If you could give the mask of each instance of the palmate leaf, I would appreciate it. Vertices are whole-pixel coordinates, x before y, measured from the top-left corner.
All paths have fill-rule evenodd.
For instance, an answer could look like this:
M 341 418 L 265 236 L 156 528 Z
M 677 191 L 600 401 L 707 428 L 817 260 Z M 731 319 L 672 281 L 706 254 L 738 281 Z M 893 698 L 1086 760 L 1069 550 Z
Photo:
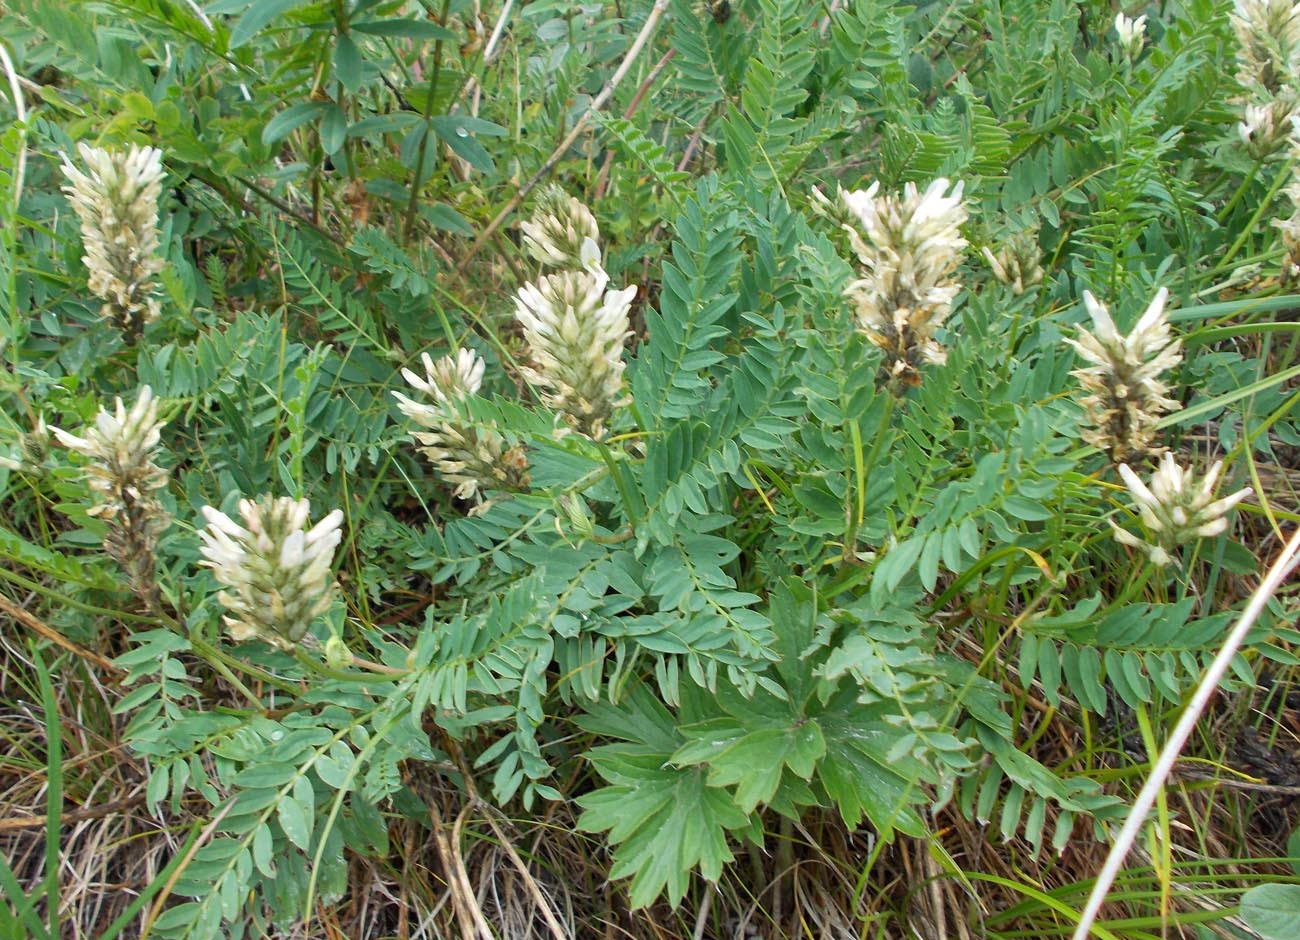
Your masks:
M 690 741 L 673 755 L 673 762 L 680 765 L 703 764 L 709 768 L 707 783 L 712 786 L 735 787 L 735 802 L 744 813 L 751 813 L 761 804 L 771 803 L 776 796 L 786 770 L 805 780 L 810 779 L 827 749 L 826 741 L 819 724 L 791 715 L 771 717 L 759 716 L 748 722 L 735 718 L 721 718 L 683 729 Z M 806 804 L 811 798 L 798 801 Z
M 611 878 L 631 877 L 630 897 L 633 907 L 648 906 L 663 892 L 675 906 L 684 896 L 692 870 L 698 868 L 705 879 L 716 880 L 732 857 L 727 835 L 750 825 L 749 816 L 735 805 L 728 791 L 708 786 L 703 768 L 671 766 L 669 759 L 683 742 L 671 715 L 643 689 L 638 689 L 617 705 L 603 703 L 592 708 L 578 723 L 586 730 L 623 738 L 625 743 L 598 746 L 586 755 L 609 785 L 577 799 L 584 810 L 578 828 L 588 832 L 608 832 L 607 838 L 616 846 Z
M 905 737 L 898 726 L 902 700 L 892 695 L 876 696 L 869 702 L 861 695 L 857 678 L 841 682 L 846 670 L 827 680 L 822 675 L 829 653 L 812 645 L 818 615 L 812 592 L 796 581 L 784 581 L 774 593 L 768 611 L 776 638 L 773 645 L 779 658 L 754 692 L 746 697 L 733 687 L 719 685 L 713 704 L 725 714 L 694 722 L 684 721 L 681 733 L 688 742 L 673 754 L 673 763 L 706 765 L 709 785 L 733 788 L 735 803 L 748 814 L 764 804 L 793 817 L 805 806 L 833 801 L 851 826 L 865 818 L 886 838 L 896 829 L 919 835 L 924 826 L 912 807 L 927 800 L 926 787 L 939 779 L 929 764 L 928 743 L 902 752 L 894 745 Z

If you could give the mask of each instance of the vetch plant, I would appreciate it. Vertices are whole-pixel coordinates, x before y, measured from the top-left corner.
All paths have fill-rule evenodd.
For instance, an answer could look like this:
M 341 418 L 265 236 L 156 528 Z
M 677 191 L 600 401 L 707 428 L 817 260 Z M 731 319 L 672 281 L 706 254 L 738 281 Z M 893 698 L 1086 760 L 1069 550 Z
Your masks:
M 341 539 L 342 510 L 334 509 L 309 529 L 310 501 L 266 495 L 257 500 L 241 499 L 238 506 L 242 525 L 209 505 L 202 508 L 208 526 L 199 532 L 204 565 L 210 568 L 224 589 L 217 598 L 228 612 L 222 618 L 232 639 L 238 642 L 257 639 L 289 651 L 303 638 L 314 619 L 328 609 L 331 602 L 333 555 Z
M 1126 463 L 1119 466 L 1119 472 L 1132 496 L 1149 540 L 1140 539 L 1111 521 L 1116 539 L 1123 544 L 1146 551 L 1155 566 L 1164 567 L 1173 561 L 1172 551 L 1195 540 L 1220 534 L 1227 529 L 1227 514 L 1253 491 L 1248 487 L 1216 500 L 1213 494 L 1223 467 L 1222 461 L 1216 462 L 1198 485 L 1191 469 L 1180 466 L 1171 453 L 1165 452 L 1148 487 Z
M 155 578 L 157 542 L 172 520 L 154 494 L 167 485 L 168 471 L 155 463 L 163 422 L 158 419 L 157 402 L 149 385 L 142 386 L 133 405 L 128 409 L 119 396 L 112 412 L 100 408 L 94 425 L 78 436 L 56 427 L 49 428 L 60 444 L 90 459 L 83 470 L 96 502 L 88 514 L 106 521 L 109 527 L 104 540 L 105 551 L 126 570 L 132 591 L 152 606 L 158 604 L 158 590 Z
M 596 219 L 589 209 L 577 199 L 567 194 L 557 186 L 551 185 L 544 189 L 533 216 L 521 224 L 524 244 L 531 255 L 546 266 L 597 271 L 601 265 L 600 235 Z
M 421 402 L 394 391 L 400 411 L 424 429 L 412 432 L 415 439 L 422 445 L 419 449 L 454 488 L 454 495 L 459 499 L 476 502 L 479 510 L 486 509 L 482 492 L 491 489 L 518 491 L 528 486 L 528 462 L 522 445 L 508 446 L 501 434 L 491 427 L 476 425 L 465 411 L 465 398 L 479 393 L 485 368 L 484 360 L 471 349 L 460 349 L 453 355 L 444 356 L 435 362 L 428 354 L 423 354 L 424 378 L 407 368 L 401 371 L 411 388 L 423 393 L 430 400 Z
M 161 150 L 134 146 L 128 151 L 105 150 L 82 144 L 77 149 L 87 171 L 78 170 L 65 155 L 62 171 L 69 184 L 64 188 L 80 221 L 85 263 L 89 272 L 88 287 L 94 295 L 105 301 L 100 313 L 122 332 L 126 341 L 133 344 L 139 339 L 145 326 L 159 316 L 160 304 L 155 294 L 154 278 L 164 267 L 159 252 L 158 213 L 162 177 Z
M 959 231 L 967 216 L 962 199 L 963 184 L 939 178 L 922 191 L 908 182 L 901 198 L 891 194 L 879 195 L 879 181 L 864 190 L 841 192 L 841 201 L 855 222 L 844 226 L 864 274 L 844 289 L 852 303 L 861 329 L 886 355 L 881 371 L 887 382 L 920 385 L 920 365 L 945 363 L 946 352 L 933 336 L 949 315 L 960 285 L 952 276 L 968 243 Z
M 739 923 L 776 938 L 795 934 L 1044 936 L 1082 901 L 1098 852 L 1150 762 L 1132 743 L 1162 740 L 1255 576 L 1261 544 L 1201 538 L 1235 522 L 1212 484 L 1250 464 L 1268 488 L 1300 431 L 1292 398 L 1300 360 L 1272 279 L 1249 279 L 1284 248 L 1300 258 L 1300 221 L 1271 227 L 1294 86 L 1288 5 L 1244 5 L 1263 25 L 1253 80 L 1237 82 L 1231 4 L 934 4 L 623 1 L 557 19 L 540 4 L 338 3 L 101 4 L 16 0 L 0 22 L 13 96 L 47 100 L 25 121 L 1 89 L 0 174 L 0 649 L 60 657 L 56 696 L 103 695 L 88 724 L 8 723 L 0 770 L 18 817 L 55 816 L 64 771 L 91 836 L 57 854 L 47 825 L 0 831 L 18 886 L 39 884 L 31 859 L 50 859 L 44 896 L 1 891 L 0 919 L 51 911 L 70 932 L 195 940 L 332 931 L 355 938 L 542 927 L 556 938 L 615 920 L 640 939 L 681 934 L 687 909 L 701 940 L 732 940 Z M 1296 601 L 1283 592 L 1232 667 L 1242 680 L 1192 754 L 1207 780 L 1178 794 L 1178 826 L 1156 814 L 1151 865 L 1126 876 L 1110 930 L 1118 940 L 1218 927 L 1263 855 L 1246 793 L 1217 782 L 1250 773 L 1217 731 L 1280 722 Z M 177 211 L 147 237 L 173 247 L 174 270 L 158 275 L 156 248 L 121 277 L 129 351 L 105 330 L 72 330 L 91 294 L 51 262 L 83 252 L 56 162 L 21 169 L 22 151 L 58 153 L 93 177 L 68 140 L 92 134 L 87 115 L 105 115 L 104 140 L 147 132 L 164 154 Z M 161 604 L 139 604 L 87 528 L 47 512 L 80 492 L 119 506 L 182 505 L 198 537 L 155 538 Z M 94 415 L 100 404 L 170 476 L 101 494 L 42 450 L 41 414 Z M 77 844 L 89 867 L 127 870 L 155 852 L 166 899 L 93 895 L 104 879 L 78 869 Z M 99 766 L 124 793 L 142 789 L 148 813 L 95 814 Z M 1223 455 L 1227 469 L 1169 469 L 1160 448 L 1176 440 Z M 136 394 L 144 385 L 177 414 L 157 445 Z M 40 749 L 58 741 L 88 752 L 39 773 Z M 35 688 L 23 654 L 0 670 L 5 687 Z M 1144 488 L 1097 488 L 1115 461 Z M 163 293 L 178 312 L 140 331 Z M 1110 299 L 1151 284 L 1133 310 Z M 961 877 L 972 859 L 1004 878 Z M 1162 283 L 1186 306 L 1171 320 Z
M 1182 361 L 1179 340 L 1172 338 L 1165 309 L 1168 289 L 1161 287 L 1133 329 L 1126 335 L 1119 333 L 1106 307 L 1086 290 L 1083 299 L 1093 322 L 1093 331 L 1081 328 L 1076 339 L 1065 340 L 1091 365 L 1073 372 L 1088 393 L 1082 401 L 1090 426 L 1082 431 L 1083 440 L 1109 453 L 1115 462 L 1151 451 L 1156 439 L 1159 417 L 1182 406 L 1167 395 L 1169 389 L 1161 376 Z
M 519 290 L 516 299 L 516 317 L 522 327 L 535 365 L 525 370 L 527 375 L 540 389 L 544 403 L 563 414 L 566 421 L 581 433 L 598 440 L 606 434 L 608 422 L 617 408 L 627 403 L 623 395 L 623 345 L 630 334 L 629 309 L 636 292 L 635 285 L 619 290 L 608 289 L 608 278 L 603 271 L 567 271 L 543 277 Z

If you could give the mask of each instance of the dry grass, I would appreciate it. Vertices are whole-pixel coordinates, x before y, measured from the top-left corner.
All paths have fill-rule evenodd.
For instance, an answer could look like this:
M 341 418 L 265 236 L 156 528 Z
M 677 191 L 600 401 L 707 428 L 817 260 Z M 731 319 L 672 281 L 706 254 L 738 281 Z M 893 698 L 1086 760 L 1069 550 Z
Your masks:
M 992 828 L 971 823 L 951 808 L 935 815 L 933 841 L 901 840 L 881 850 L 863 879 L 875 842 L 867 831 L 848 831 L 833 814 L 813 813 L 796 825 L 771 816 L 766 848 L 737 846 L 737 860 L 716 887 L 698 883 L 680 909 L 629 910 L 623 886 L 606 878 L 610 860 L 601 840 L 578 832 L 570 806 L 549 804 L 536 817 L 512 819 L 424 767 L 411 766 L 407 783 L 429 808 L 429 822 L 390 817 L 390 858 L 351 860 L 348 894 L 284 938 L 372 940 L 458 937 L 464 940 L 775 940 L 788 937 L 971 940 L 1012 930 L 1023 936 L 1054 937 L 1068 932 L 1070 920 L 1025 897 L 1024 886 L 1056 894 L 1067 905 L 1079 904 L 1105 852 L 1082 826 L 1062 857 L 1035 854 L 1021 842 L 1002 843 Z M 121 692 L 84 660 L 62 652 L 52 662 L 64 754 L 59 913 L 64 938 L 97 938 L 173 857 L 194 817 L 185 811 L 152 817 L 145 806 L 146 766 L 122 743 L 126 717 L 111 714 Z M 1222 859 L 1221 866 L 1178 873 L 1169 937 L 1194 936 L 1176 917 L 1224 907 L 1215 892 L 1284 866 L 1225 860 L 1278 857 L 1297 819 L 1299 716 L 1291 671 L 1282 669 L 1253 695 L 1225 700 L 1204 733 L 1199 760 L 1185 764 L 1170 797 L 1176 860 Z M 0 719 L 0 846 L 22 885 L 37 891 L 44 868 L 48 744 L 33 661 L 18 632 L 7 628 L 0 639 L 0 697 L 6 704 Z M 1159 878 L 1138 866 L 1129 900 L 1110 905 L 1108 918 L 1148 924 L 1159 919 Z M 1063 721 L 1038 741 L 1036 757 L 1053 762 L 1086 745 Z M 138 922 L 122 936 L 140 936 Z

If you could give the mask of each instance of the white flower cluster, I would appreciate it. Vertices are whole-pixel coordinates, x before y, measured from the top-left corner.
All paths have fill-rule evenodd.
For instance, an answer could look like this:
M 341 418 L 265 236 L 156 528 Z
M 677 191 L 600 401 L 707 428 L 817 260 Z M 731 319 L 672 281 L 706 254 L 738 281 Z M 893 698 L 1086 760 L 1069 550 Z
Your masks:
M 424 429 L 412 434 L 421 445 L 420 449 L 447 480 L 455 485 L 454 495 L 461 500 L 481 501 L 481 491 L 488 488 L 518 490 L 528 486 L 527 461 L 521 446 L 507 448 L 504 438 L 491 427 L 476 425 L 465 412 L 465 399 L 479 392 L 486 364 L 473 350 L 460 349 L 453 355 L 444 356 L 435 362 L 427 353 L 422 355 L 425 377 L 405 368 L 402 373 L 410 386 L 427 397 L 428 401 L 416 401 L 398 392 L 393 393 L 402 412 Z
M 1132 331 L 1126 335 L 1119 333 L 1105 305 L 1085 290 L 1084 300 L 1095 330 L 1080 329 L 1078 338 L 1066 340 L 1090 365 L 1073 372 L 1089 394 L 1082 401 L 1092 427 L 1082 431 L 1083 440 L 1109 452 L 1115 462 L 1151 451 L 1157 432 L 1156 424 L 1161 415 L 1182 406 L 1167 396 L 1168 389 L 1161 375 L 1181 362 L 1180 341 L 1172 337 L 1165 308 L 1168 290 L 1161 287 Z
M 1291 119 L 1300 113 L 1300 4 L 1285 0 L 1236 0 L 1232 22 L 1237 36 L 1239 68 L 1237 78 L 1246 91 L 1241 100 L 1244 110 L 1244 119 L 1238 126 L 1239 135 L 1248 153 L 1256 159 L 1264 159 L 1279 150 L 1286 142 L 1291 131 Z
M 155 293 L 154 277 L 164 266 L 159 256 L 158 211 L 163 171 L 159 149 L 134 147 L 126 152 L 105 150 L 81 144 L 77 150 L 87 169 L 82 173 L 65 156 L 62 170 L 70 185 L 63 187 L 79 219 L 91 292 L 105 302 L 100 312 L 123 332 L 128 343 L 135 343 L 146 325 L 158 317 L 160 305 Z
M 1142 540 L 1111 522 L 1116 539 L 1123 544 L 1146 551 L 1155 565 L 1164 567 L 1173 560 L 1171 553 L 1176 547 L 1196 539 L 1217 535 L 1227 528 L 1227 512 L 1252 493 L 1250 487 L 1216 500 L 1214 491 L 1222 469 L 1222 461 L 1216 462 L 1198 486 L 1190 469 L 1179 467 L 1171 453 L 1166 453 L 1147 487 L 1128 465 L 1120 465 L 1120 474 L 1137 504 L 1137 510 L 1151 541 Z
M 1235 0 L 1232 22 L 1238 41 L 1239 81 L 1249 89 L 1264 96 L 1275 96 L 1290 85 L 1300 73 L 1300 4 L 1289 0 Z
M 603 437 L 614 411 L 625 404 L 623 346 L 631 332 L 629 312 L 637 288 L 609 289 L 609 278 L 601 264 L 598 227 L 590 211 L 576 200 L 552 191 L 531 221 L 524 224 L 525 239 L 535 257 L 546 265 L 567 268 L 521 287 L 516 298 L 516 315 L 529 347 L 533 365 L 525 370 L 527 377 L 538 387 L 545 404 L 561 413 L 572 427 L 595 440 Z
M 524 245 L 532 256 L 544 265 L 561 268 L 598 269 L 601 263 L 598 225 L 592 212 L 574 197 L 570 196 L 557 186 L 551 185 L 544 190 L 532 218 L 521 224 Z
M 1131 18 L 1121 12 L 1116 15 L 1114 24 L 1119 46 L 1126 58 L 1130 61 L 1136 60 L 1141 51 L 1145 41 L 1146 15 L 1141 15 L 1135 18 Z
M 912 182 L 906 185 L 903 196 L 878 195 L 878 181 L 865 190 L 841 192 L 840 198 L 852 221 L 843 225 L 863 270 L 863 276 L 848 285 L 844 292 L 854 305 L 858 323 L 872 342 L 885 351 L 884 375 L 890 380 L 918 386 L 920 364 L 946 362 L 946 350 L 932 337 L 949 314 L 960 285 L 952 276 L 968 243 L 959 230 L 968 217 L 962 199 L 963 183 L 940 178 L 932 182 L 922 193 Z
M 341 539 L 342 510 L 335 509 L 309 529 L 310 508 L 309 501 L 265 496 L 256 501 L 243 499 L 238 503 L 242 526 L 209 505 L 202 509 L 209 526 L 201 532 L 203 564 L 211 568 L 223 589 L 217 598 L 229 613 L 222 618 L 232 639 L 240 642 L 257 638 L 288 651 L 304 637 L 314 618 L 329 608 L 333 585 L 331 574 L 334 552 Z
M 155 550 L 159 536 L 170 525 L 170 518 L 153 493 L 166 485 L 169 473 L 154 462 L 163 424 L 157 417 L 157 402 L 149 386 L 142 386 L 135 403 L 128 409 L 119 396 L 112 413 L 100 408 L 94 425 L 78 436 L 56 427 L 49 428 L 60 444 L 89 458 L 84 472 L 97 501 L 89 513 L 109 523 L 103 547 L 127 572 L 132 590 L 147 601 L 156 600 L 155 571 Z

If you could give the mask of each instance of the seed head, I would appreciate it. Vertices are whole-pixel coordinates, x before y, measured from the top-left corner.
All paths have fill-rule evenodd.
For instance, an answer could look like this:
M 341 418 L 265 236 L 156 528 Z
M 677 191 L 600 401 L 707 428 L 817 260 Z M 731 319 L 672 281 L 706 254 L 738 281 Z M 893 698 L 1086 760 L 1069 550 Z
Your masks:
M 527 370 L 528 378 L 540 387 L 545 403 L 561 413 L 576 430 L 595 439 L 603 438 L 607 422 L 616 408 L 626 403 L 623 394 L 623 345 L 630 332 L 629 309 L 637 290 L 634 285 L 621 290 L 607 290 L 608 276 L 598 271 L 567 271 L 544 277 L 519 289 L 516 300 L 516 315 L 531 351 L 534 367 Z
M 410 386 L 425 395 L 428 401 L 417 401 L 397 392 L 393 393 L 402 412 L 423 429 L 412 433 L 421 446 L 420 450 L 454 487 L 453 494 L 461 500 L 482 501 L 481 491 L 487 489 L 521 490 L 528 486 L 527 459 L 521 446 L 507 447 L 504 438 L 491 426 L 473 422 L 466 409 L 466 397 L 478 394 L 486 364 L 473 350 L 460 349 L 453 355 L 444 356 L 435 362 L 426 354 L 422 355 L 425 377 L 403 368 L 402 374 Z
M 153 148 L 133 147 L 127 152 L 105 150 L 80 144 L 78 150 L 87 172 L 79 171 L 65 155 L 62 170 L 69 183 L 64 188 L 79 219 L 91 293 L 105 301 L 100 313 L 123 332 L 128 343 L 135 343 L 147 323 L 157 318 L 160 306 L 152 279 L 164 266 L 159 258 L 158 213 L 162 177 L 161 152 Z
M 1119 333 L 1105 306 L 1086 290 L 1083 297 L 1094 326 L 1093 332 L 1080 328 L 1078 338 L 1065 340 L 1091 365 L 1073 372 L 1088 393 L 1082 401 L 1092 427 L 1081 432 L 1085 441 L 1107 451 L 1117 463 L 1132 455 L 1150 452 L 1157 433 L 1156 424 L 1161 415 L 1182 406 L 1166 396 L 1168 389 L 1160 375 L 1181 362 L 1180 341 L 1172 338 L 1165 310 L 1168 291 L 1162 286 L 1132 331 L 1126 336 Z
M 1222 461 L 1216 462 L 1199 485 L 1195 483 L 1191 469 L 1179 467 L 1171 453 L 1165 452 L 1148 488 L 1128 465 L 1121 465 L 1118 470 L 1137 504 L 1137 509 L 1150 541 L 1140 539 L 1111 522 L 1117 541 L 1146 551 L 1155 565 L 1164 566 L 1171 562 L 1173 549 L 1192 540 L 1217 535 L 1227 528 L 1227 513 L 1238 503 L 1253 492 L 1249 487 L 1217 500 L 1213 496 L 1222 467 Z
M 335 509 L 309 529 L 310 502 L 266 495 L 256 501 L 243 499 L 238 503 L 242 526 L 211 506 L 202 507 L 208 526 L 200 532 L 202 564 L 212 569 L 218 583 L 227 589 L 218 593 L 218 600 L 229 613 L 222 618 L 232 639 L 238 642 L 258 638 L 287 651 L 303 638 L 315 617 L 329 609 L 333 584 L 331 574 L 334 552 L 341 539 L 342 510 Z

